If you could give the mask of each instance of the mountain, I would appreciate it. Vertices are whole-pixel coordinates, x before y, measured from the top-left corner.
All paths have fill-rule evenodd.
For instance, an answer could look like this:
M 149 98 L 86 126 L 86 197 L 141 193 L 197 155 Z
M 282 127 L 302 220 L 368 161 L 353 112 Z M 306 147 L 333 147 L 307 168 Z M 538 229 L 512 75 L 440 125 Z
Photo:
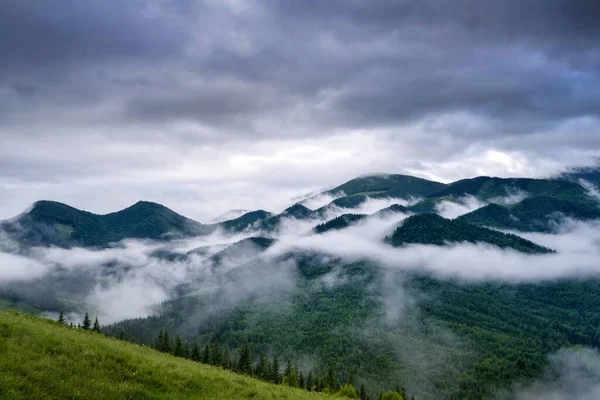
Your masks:
M 346 195 L 344 196 L 352 196 L 361 194 L 373 197 L 394 197 L 398 198 L 419 197 L 425 197 L 433 194 L 443 189 L 445 185 L 441 183 L 411 176 L 396 174 L 382 174 L 359 177 L 351 180 L 324 193 L 334 196 Z
M 217 367 L 210 366 L 112 338 L 93 332 L 61 325 L 55 322 L 12 312 L 0 311 L 0 334 L 2 338 L 1 346 L 3 355 L 0 359 L 0 398 L 8 400 L 33 398 L 46 399 L 80 398 L 85 399 L 207 399 L 271 399 L 276 398 L 299 399 L 324 399 L 329 397 L 322 394 L 261 381 Z
M 264 220 L 262 220 L 258 227 L 261 230 L 267 232 L 272 232 L 276 231 L 279 227 L 282 220 L 286 219 L 307 220 L 319 217 L 319 212 L 314 211 L 299 203 L 296 203 L 286 209 L 281 213 Z
M 480 200 L 486 201 L 492 199 L 511 196 L 516 194 L 523 193 L 529 196 L 544 196 L 557 198 L 567 200 L 574 200 L 587 199 L 587 192 L 580 184 L 559 179 L 541 179 L 519 178 L 502 178 L 482 176 L 474 178 L 461 180 L 448 184 L 442 189 L 430 195 L 429 197 L 442 197 L 446 196 L 459 197 L 467 195 L 471 195 L 476 197 Z
M 249 228 L 258 227 L 260 222 L 269 219 L 274 215 L 272 213 L 262 210 L 257 210 L 255 211 L 248 212 L 234 219 L 229 220 L 221 222 L 216 226 L 222 227 L 225 231 L 230 232 L 241 232 Z
M 441 246 L 451 243 L 460 243 L 464 242 L 475 243 L 486 243 L 503 248 L 508 248 L 527 253 L 548 253 L 552 251 L 513 234 L 508 234 L 473 225 L 460 221 L 446 219 L 436 214 L 423 214 L 412 216 L 403 221 L 388 239 L 389 243 L 396 247 L 413 243 L 437 245 Z
M 495 204 L 491 204 L 461 216 L 456 220 L 463 222 L 481 226 L 522 231 L 553 232 L 562 216 L 568 217 L 580 220 L 600 219 L 600 206 L 591 202 L 576 202 L 545 196 L 528 197 L 514 205 L 505 207 Z
M 338 230 L 346 228 L 368 216 L 363 214 L 343 214 L 343 215 L 328 221 L 324 223 L 320 224 L 313 228 L 313 232 L 320 234 L 332 230 Z
M 578 183 L 581 179 L 586 181 L 594 184 L 600 188 L 600 160 L 596 166 L 587 167 L 573 168 L 559 175 L 559 179 L 566 179 Z
M 211 260 L 217 265 L 222 263 L 225 261 L 229 261 L 229 263 L 234 263 L 234 259 L 238 261 L 238 264 L 254 257 L 270 247 L 276 242 L 275 239 L 263 237 L 250 237 L 237 242 L 218 252 L 211 257 Z
M 235 210 L 230 210 L 216 217 L 211 220 L 211 223 L 218 223 L 226 221 L 235 219 L 249 212 L 250 212 L 250 210 L 240 209 L 233 209 Z
M 161 240 L 193 236 L 210 232 L 211 228 L 178 214 L 168 208 L 156 203 L 141 201 L 123 210 L 111 214 L 99 215 L 77 209 L 62 203 L 51 201 L 37 201 L 31 210 L 15 220 L 2 223 L 2 228 L 12 237 L 24 244 L 35 246 L 44 246 L 53 245 L 67 247 L 76 245 L 81 246 L 104 246 L 127 238 L 150 239 Z

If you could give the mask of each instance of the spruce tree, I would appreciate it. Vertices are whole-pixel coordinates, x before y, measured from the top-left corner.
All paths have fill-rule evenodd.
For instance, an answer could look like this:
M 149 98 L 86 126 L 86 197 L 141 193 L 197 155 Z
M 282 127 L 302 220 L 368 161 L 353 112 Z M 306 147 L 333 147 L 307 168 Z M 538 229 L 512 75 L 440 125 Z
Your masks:
M 304 372 L 300 371 L 299 376 L 299 382 L 298 380 L 299 386 L 300 388 L 305 389 L 305 382 L 304 378 L 303 373 Z
M 332 392 L 336 392 L 338 389 L 337 381 L 336 381 L 333 369 L 334 368 L 330 365 L 328 369 L 328 372 L 326 378 L 325 387 L 329 389 L 331 393 Z
M 101 330 L 99 322 L 97 317 L 96 316 L 93 326 L 92 331 L 99 333 L 101 332 Z
M 176 339 L 173 353 L 174 353 L 175 356 L 180 357 L 185 357 L 184 350 L 183 342 L 182 342 L 181 338 L 178 333 L 178 336 L 177 334 Z
M 164 340 L 163 331 L 161 330 L 155 342 L 155 349 L 162 352 L 164 351 Z M 123 333 L 123 332 L 121 329 L 121 333 Z
M 121 328 L 120 332 L 119 337 L 120 340 L 124 340 L 124 332 Z
M 241 374 L 251 375 L 252 370 L 251 369 L 251 360 L 250 347 L 248 341 L 245 341 L 240 351 L 240 357 L 238 365 L 238 372 L 243 373 Z
M 268 379 L 267 365 L 267 361 L 266 357 L 264 353 L 261 353 L 260 356 L 259 361 L 256 366 L 254 376 L 260 379 L 264 380 Z
M 163 347 L 162 345 L 163 350 L 162 351 L 166 353 L 171 353 L 173 348 L 171 339 L 170 338 L 168 332 L 169 331 L 165 329 L 164 333 L 163 334 Z
M 223 358 L 219 342 L 216 338 L 213 344 L 213 348 L 211 360 L 211 364 L 215 366 L 219 366 L 222 365 L 222 358 Z
M 208 365 L 210 361 L 210 348 L 208 343 L 207 343 L 204 348 L 201 362 Z
M 280 384 L 279 363 L 278 358 L 279 357 L 275 356 L 273 361 L 270 380 L 274 383 L 277 384 Z
M 367 400 L 367 395 L 366 390 L 364 384 L 361 384 L 359 392 L 359 398 L 362 400 Z
M 308 391 L 312 391 L 313 389 L 314 381 L 312 371 L 309 371 L 306 382 L 306 388 Z
M 58 323 L 62 325 L 63 324 L 65 324 L 65 321 L 64 316 L 62 310 L 59 315 L 58 322 Z
M 232 364 L 230 354 L 228 349 L 226 348 L 223 353 L 223 356 L 222 365 L 224 369 L 231 369 Z
M 201 361 L 201 353 L 197 340 L 195 340 L 193 346 L 191 353 L 191 358 L 192 360 L 197 362 Z
M 89 330 L 91 326 L 91 322 L 88 313 L 86 312 L 84 317 L 83 326 L 82 326 L 84 330 Z

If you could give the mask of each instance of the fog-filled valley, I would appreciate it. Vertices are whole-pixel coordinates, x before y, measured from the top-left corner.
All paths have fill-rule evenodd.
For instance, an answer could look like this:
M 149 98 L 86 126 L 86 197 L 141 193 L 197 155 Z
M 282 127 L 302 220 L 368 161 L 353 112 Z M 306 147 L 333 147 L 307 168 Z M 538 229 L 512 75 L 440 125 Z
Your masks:
M 104 215 L 89 214 L 59 203 L 40 201 L 18 216 L 2 223 L 0 266 L 0 299 L 3 308 L 14 308 L 56 319 L 62 312 L 68 322 L 79 324 L 85 312 L 98 318 L 105 333 L 152 347 L 165 329 L 187 347 L 219 344 L 235 359 L 246 341 L 250 344 L 255 364 L 260 355 L 290 361 L 304 374 L 325 375 L 331 368 L 337 381 L 363 385 L 373 394 L 393 389 L 398 385 L 415 398 L 552 398 L 576 390 L 581 400 L 597 394 L 600 362 L 596 349 L 600 343 L 600 201 L 597 197 L 598 182 L 569 179 L 505 179 L 481 177 L 444 185 L 401 175 L 376 175 L 357 178 L 337 188 L 314 195 L 280 212 L 251 211 L 230 220 L 206 224 L 187 219 L 156 203 L 142 202 L 120 212 Z

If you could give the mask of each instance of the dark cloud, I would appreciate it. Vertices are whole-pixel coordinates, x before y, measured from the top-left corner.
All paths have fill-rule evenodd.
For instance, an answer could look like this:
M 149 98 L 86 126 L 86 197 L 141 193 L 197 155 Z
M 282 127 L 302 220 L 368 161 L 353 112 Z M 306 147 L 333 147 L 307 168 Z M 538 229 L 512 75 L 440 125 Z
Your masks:
M 364 168 L 438 176 L 433 168 L 444 172 L 499 173 L 497 169 L 474 168 L 489 151 L 503 152 L 520 160 L 506 174 L 537 172 L 589 156 L 599 146 L 600 112 L 600 4 L 594 0 L 509 0 L 495 3 L 472 0 L 335 0 L 327 1 L 177 0 L 126 0 L 104 1 L 22 0 L 0 2 L 0 151 L 1 161 L 0 183 L 20 181 L 67 181 L 74 178 L 122 176 L 165 176 L 165 183 L 184 173 L 187 182 L 206 179 L 208 168 L 216 168 L 218 179 L 252 179 L 269 174 L 269 182 L 285 182 L 287 187 L 314 181 L 310 189 L 331 185 Z M 356 141 L 338 139 L 358 134 Z M 470 160 L 458 169 L 460 157 Z M 308 174 L 325 169 L 327 173 Z

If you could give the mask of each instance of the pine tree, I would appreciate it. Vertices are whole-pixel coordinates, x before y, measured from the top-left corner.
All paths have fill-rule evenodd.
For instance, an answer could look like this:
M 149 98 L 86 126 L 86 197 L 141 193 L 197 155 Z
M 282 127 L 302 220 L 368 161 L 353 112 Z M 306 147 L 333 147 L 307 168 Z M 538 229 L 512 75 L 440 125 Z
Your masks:
M 222 365 L 224 369 L 231 369 L 232 362 L 231 361 L 229 350 L 226 348 L 223 353 L 223 358 Z
M 331 391 L 329 392 L 335 392 L 339 389 L 337 384 L 332 366 L 329 366 L 328 371 L 326 378 L 325 387 Z
M 163 340 L 162 351 L 166 353 L 171 353 L 173 348 L 171 339 L 170 338 L 168 332 L 169 331 L 165 329 L 164 333 L 163 334 Z
M 164 351 L 164 339 L 163 332 L 162 330 L 160 331 L 155 343 L 155 349 L 162 352 Z M 121 333 L 123 332 L 121 329 Z
M 195 340 L 192 348 L 191 355 L 191 359 L 196 362 L 201 361 L 201 353 L 197 340 Z
M 59 315 L 58 322 L 58 323 L 62 325 L 63 324 L 65 324 L 65 321 L 64 316 L 62 310 Z
M 302 371 L 300 371 L 299 376 L 299 387 L 303 389 L 305 389 L 306 388 L 305 383 L 304 377 Z
M 207 343 L 204 348 L 201 362 L 208 365 L 211 359 L 210 356 L 210 348 L 208 343 Z
M 96 316 L 93 326 L 92 331 L 99 333 L 101 332 L 101 330 L 99 322 L 97 317 Z
M 119 337 L 120 340 L 124 340 L 124 332 L 121 328 L 120 332 Z
M 286 363 L 286 367 L 284 371 L 284 377 L 287 376 L 289 376 L 291 373 L 292 372 L 291 361 L 288 359 Z
M 185 357 L 183 343 L 180 336 L 178 335 L 177 334 L 173 353 L 174 353 L 175 356 L 180 357 Z
M 248 341 L 245 341 L 241 349 L 240 353 L 240 357 L 238 365 L 238 372 L 243 374 L 250 375 L 252 371 L 251 368 L 251 360 L 250 347 Z
M 306 382 L 306 388 L 308 391 L 312 391 L 314 383 L 312 371 L 309 371 L 308 376 Z
M 222 358 L 223 358 L 219 342 L 216 338 L 213 344 L 213 349 L 212 353 L 211 364 L 215 366 L 219 366 L 222 365 Z
M 361 384 L 361 386 L 359 392 L 359 398 L 362 400 L 367 400 L 367 395 L 366 390 L 364 384 Z
M 266 357 L 264 353 L 261 353 L 260 356 L 259 361 L 256 366 L 254 376 L 260 379 L 264 380 L 268 379 L 267 362 L 267 361 Z
M 91 321 L 90 321 L 88 313 L 86 311 L 84 318 L 83 325 L 83 329 L 85 330 L 89 330 L 91 326 Z
M 274 383 L 278 384 L 280 383 L 279 366 L 278 356 L 275 356 L 273 361 L 270 380 Z

